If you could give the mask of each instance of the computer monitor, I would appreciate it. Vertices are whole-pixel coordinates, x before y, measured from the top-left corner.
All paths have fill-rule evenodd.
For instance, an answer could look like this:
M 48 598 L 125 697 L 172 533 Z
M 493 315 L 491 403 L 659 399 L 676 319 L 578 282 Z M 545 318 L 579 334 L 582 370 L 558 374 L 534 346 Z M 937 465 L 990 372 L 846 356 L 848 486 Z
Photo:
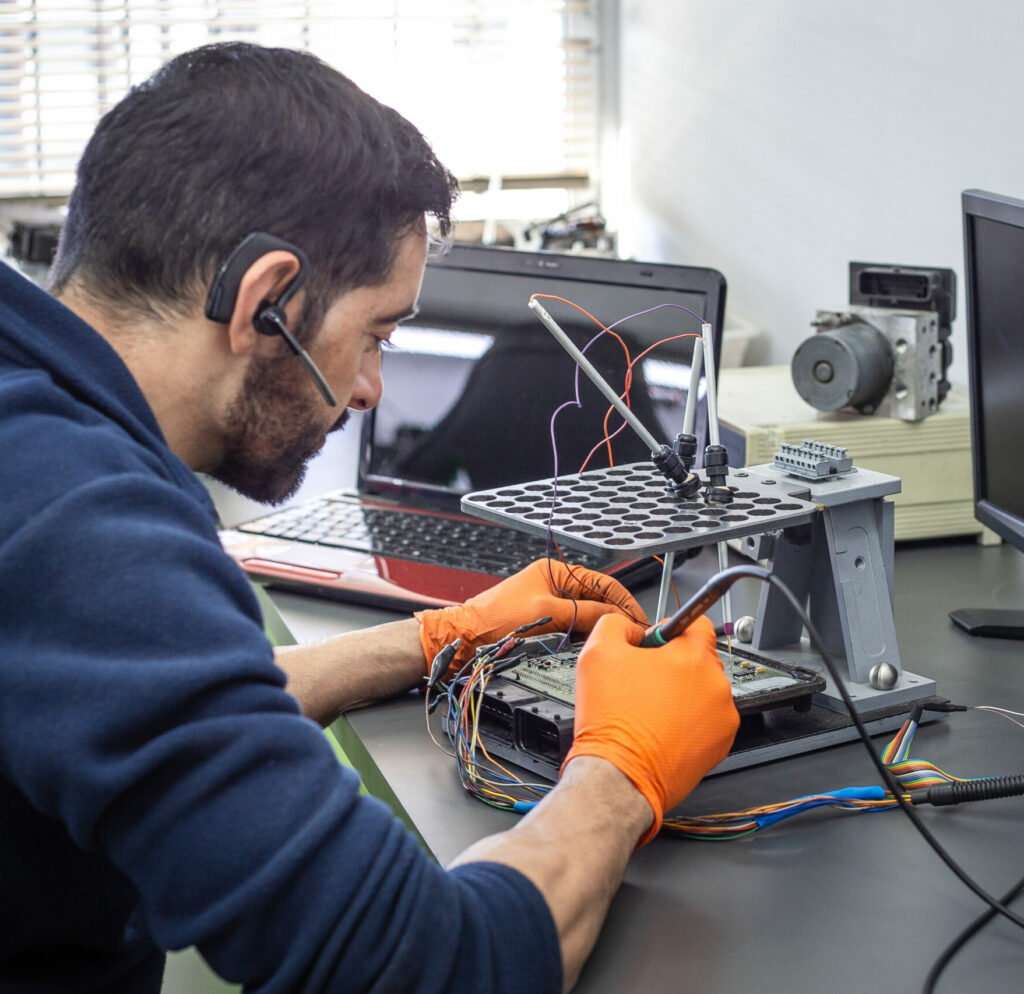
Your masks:
M 1020 551 L 1024 551 L 1024 477 L 1018 457 L 1024 431 L 1024 201 L 977 190 L 962 193 L 965 254 L 965 269 L 975 517 Z M 951 612 L 952 621 L 972 634 L 1024 639 L 1024 606 L 1019 610 L 968 608 Z

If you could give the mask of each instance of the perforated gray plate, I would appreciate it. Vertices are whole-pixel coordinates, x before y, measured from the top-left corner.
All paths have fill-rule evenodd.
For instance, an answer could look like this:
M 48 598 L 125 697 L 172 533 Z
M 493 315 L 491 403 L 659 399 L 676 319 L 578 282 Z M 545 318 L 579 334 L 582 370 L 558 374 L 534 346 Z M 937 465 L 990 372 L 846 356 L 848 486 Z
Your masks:
M 663 476 L 650 463 L 637 463 L 471 493 L 462 498 L 461 505 L 464 512 L 544 538 L 550 522 L 552 537 L 562 545 L 620 559 L 697 547 L 728 538 L 738 538 L 808 522 L 817 513 L 817 505 L 791 493 L 807 490 L 796 480 L 791 486 L 735 470 L 726 479 L 733 492 L 732 504 L 708 505 L 701 497 L 679 502 L 667 494 Z

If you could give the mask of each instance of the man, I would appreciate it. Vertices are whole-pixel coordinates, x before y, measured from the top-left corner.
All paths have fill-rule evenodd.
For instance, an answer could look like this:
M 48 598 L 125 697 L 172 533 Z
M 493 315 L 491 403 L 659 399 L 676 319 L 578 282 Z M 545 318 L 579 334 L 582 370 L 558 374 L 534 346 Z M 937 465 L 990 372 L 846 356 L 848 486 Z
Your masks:
M 427 251 L 426 216 L 447 232 L 454 183 L 414 127 L 308 54 L 223 44 L 179 56 L 102 120 L 81 161 L 48 296 L 4 267 L 0 275 L 0 589 L 4 598 L 0 685 L 0 990 L 156 992 L 166 950 L 196 945 L 217 973 L 257 990 L 559 990 L 573 985 L 634 847 L 728 750 L 738 719 L 705 622 L 661 650 L 636 648 L 646 619 L 627 592 L 605 577 L 538 564 L 470 602 L 273 656 L 250 588 L 218 544 L 212 506 L 192 470 L 208 472 L 253 498 L 280 501 L 296 488 L 309 457 L 345 422 L 344 407 L 371 408 L 381 396 L 379 352 L 398 321 L 413 313 Z M 558 626 L 597 627 L 580 662 L 576 740 L 558 788 L 509 831 L 477 843 L 446 871 L 433 864 L 379 802 L 359 796 L 356 775 L 337 764 L 319 728 L 343 710 L 421 684 L 433 655 L 458 635 L 466 651 L 546 614 Z

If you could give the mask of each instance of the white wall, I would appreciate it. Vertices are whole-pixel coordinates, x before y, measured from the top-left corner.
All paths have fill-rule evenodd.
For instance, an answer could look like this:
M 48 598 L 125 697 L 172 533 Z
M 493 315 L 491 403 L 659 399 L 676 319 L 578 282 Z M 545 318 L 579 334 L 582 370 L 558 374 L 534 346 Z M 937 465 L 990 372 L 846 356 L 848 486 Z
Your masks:
M 727 277 L 729 312 L 770 332 L 770 353 L 757 358 L 787 364 L 817 308 L 846 304 L 849 260 L 956 268 L 959 283 L 952 380 L 966 382 L 960 191 L 973 187 L 1024 198 L 1024 2 L 1010 0 L 621 0 L 622 140 L 619 147 L 629 209 L 613 219 L 622 233 L 621 251 L 647 260 L 714 266 Z

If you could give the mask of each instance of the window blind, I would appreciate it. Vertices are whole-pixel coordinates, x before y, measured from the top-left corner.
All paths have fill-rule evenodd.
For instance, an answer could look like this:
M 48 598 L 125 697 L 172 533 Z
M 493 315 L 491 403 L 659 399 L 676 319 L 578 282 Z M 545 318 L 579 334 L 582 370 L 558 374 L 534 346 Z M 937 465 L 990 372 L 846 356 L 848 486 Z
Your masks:
M 336 67 L 377 98 L 397 108 L 424 132 L 441 158 L 469 189 L 586 186 L 593 173 L 598 148 L 599 0 L 347 0 L 343 2 L 280 0 L 11 0 L 0 0 L 0 197 L 59 196 L 70 192 L 77 160 L 99 117 L 133 86 L 174 55 L 207 42 L 237 40 L 309 50 Z

